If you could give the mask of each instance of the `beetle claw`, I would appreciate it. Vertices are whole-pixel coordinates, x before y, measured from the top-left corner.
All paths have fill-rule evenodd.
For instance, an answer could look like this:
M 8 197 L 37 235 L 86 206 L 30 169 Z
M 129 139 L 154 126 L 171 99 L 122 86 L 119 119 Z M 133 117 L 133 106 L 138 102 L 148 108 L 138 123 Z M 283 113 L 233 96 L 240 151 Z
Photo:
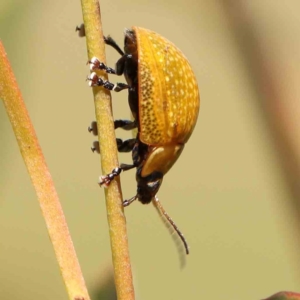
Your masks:
M 92 73 L 88 76 L 87 75 L 87 79 L 85 80 L 89 81 L 89 86 L 91 87 L 100 85 L 98 83 L 99 78 L 97 74 L 94 72 Z
M 138 198 L 138 195 L 135 195 L 135 196 L 127 200 L 124 200 L 123 203 L 123 207 L 129 206 L 130 204 Z
M 80 24 L 82 25 L 76 26 L 75 31 L 79 32 L 78 33 L 78 36 L 81 37 L 85 37 L 85 29 L 84 24 Z
M 100 154 L 100 146 L 98 141 L 94 141 L 91 148 L 92 152 L 96 152 L 96 153 Z
M 98 134 L 97 122 L 96 121 L 92 121 L 90 126 L 88 127 L 88 131 L 93 133 L 93 135 L 97 136 Z
M 106 89 L 111 91 L 115 91 L 118 92 L 123 90 L 124 89 L 128 89 L 131 87 L 126 84 L 122 83 L 120 83 L 114 84 L 108 81 L 103 79 L 100 77 L 94 72 L 92 72 L 87 78 L 86 80 L 89 81 L 89 86 L 91 87 L 102 86 Z
M 102 62 L 100 62 L 98 58 L 94 57 L 87 63 L 90 65 L 90 69 L 91 71 L 100 70 L 104 70 L 106 73 L 111 74 L 116 74 L 116 71 L 112 68 L 108 67 Z
M 103 175 L 99 177 L 99 182 L 97 183 L 101 186 L 99 187 L 104 186 L 104 188 L 107 188 L 109 186 L 110 182 L 107 177 L 106 175 Z
M 92 59 L 87 62 L 87 64 L 91 65 L 90 66 L 90 70 L 93 71 L 99 69 L 100 69 L 100 64 L 101 64 L 99 60 L 97 59 L 99 58 L 93 57 Z
M 106 175 L 103 175 L 99 177 L 99 181 L 98 183 L 101 187 L 102 185 L 106 188 L 110 185 L 111 181 L 117 176 L 121 174 L 122 168 L 118 167 L 116 167 L 116 168 L 112 170 L 112 172 Z

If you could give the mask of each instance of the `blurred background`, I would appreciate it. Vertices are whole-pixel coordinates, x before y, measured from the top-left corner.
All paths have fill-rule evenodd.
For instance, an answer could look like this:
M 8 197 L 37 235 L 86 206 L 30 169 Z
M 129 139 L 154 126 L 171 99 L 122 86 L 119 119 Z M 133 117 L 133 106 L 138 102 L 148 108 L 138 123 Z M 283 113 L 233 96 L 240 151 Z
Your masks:
M 171 238 L 152 205 L 144 206 L 137 202 L 126 209 L 129 243 L 137 299 L 149 300 L 154 299 L 261 299 L 281 290 L 300 291 L 300 184 L 300 84 L 300 4 L 299 0 L 279 1 L 252 1 L 152 0 L 112 1 L 102 0 L 101 5 L 104 34 L 109 34 L 122 45 L 124 28 L 136 25 L 156 31 L 176 44 L 188 58 L 198 79 L 201 97 L 201 107 L 197 126 L 181 157 L 166 177 L 159 193 L 159 199 L 188 239 L 191 253 L 184 269 L 180 269 L 177 250 Z M 96 184 L 101 171 L 98 156 L 89 150 L 94 137 L 87 132 L 88 124 L 95 118 L 92 94 L 85 81 L 88 72 L 85 39 L 79 38 L 74 28 L 82 22 L 80 1 L 39 1 L 2 0 L 0 6 L 0 37 L 5 47 L 34 125 L 62 204 L 85 278 L 91 295 L 100 295 L 99 289 L 103 285 L 107 287 L 111 273 L 111 255 L 103 190 Z M 38 202 L 21 156 L 3 105 L 0 106 L 0 285 L 1 299 L 68 299 L 40 211 Z M 114 118 L 129 118 L 129 111 L 126 92 L 113 95 Z M 123 196 L 127 199 L 135 194 L 136 186 L 134 170 L 122 175 Z M 119 54 L 107 47 L 108 66 L 114 66 Z M 131 154 L 119 154 L 120 162 L 131 163 Z M 129 137 L 130 133 L 118 130 L 116 135 L 122 138 Z M 112 83 L 123 79 L 110 76 Z

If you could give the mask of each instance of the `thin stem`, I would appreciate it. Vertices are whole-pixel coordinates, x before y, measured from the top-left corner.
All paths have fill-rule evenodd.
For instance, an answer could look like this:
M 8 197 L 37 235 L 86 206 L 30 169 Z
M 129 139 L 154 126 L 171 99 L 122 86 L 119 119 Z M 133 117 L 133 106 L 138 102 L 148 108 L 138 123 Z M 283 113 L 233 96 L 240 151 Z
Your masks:
M 63 212 L 50 173 L 48 169 L 34 129 L 32 124 L 20 91 L 8 60 L 3 46 L 0 40 L 0 98 L 2 99 L 15 134 L 20 150 L 38 198 L 42 212 L 61 272 L 70 300 L 79 299 L 90 300 L 82 274 L 76 255 Z
M 131 267 L 128 246 L 126 223 L 122 201 L 122 195 L 119 178 L 116 177 L 105 191 L 108 220 L 114 270 L 115 282 L 117 294 L 119 300 L 134 300 L 134 292 Z M 100 87 L 94 87 L 93 90 L 96 116 L 98 127 L 101 156 L 102 172 L 105 174 L 110 173 L 115 167 L 119 166 L 117 155 L 117 150 L 112 111 L 110 92 Z M 105 51 L 105 47 L 102 30 L 100 11 L 98 0 L 81 0 L 87 45 L 88 58 L 89 60 L 93 57 L 97 57 L 102 62 L 106 64 Z M 99 70 L 98 74 L 107 81 L 107 74 Z

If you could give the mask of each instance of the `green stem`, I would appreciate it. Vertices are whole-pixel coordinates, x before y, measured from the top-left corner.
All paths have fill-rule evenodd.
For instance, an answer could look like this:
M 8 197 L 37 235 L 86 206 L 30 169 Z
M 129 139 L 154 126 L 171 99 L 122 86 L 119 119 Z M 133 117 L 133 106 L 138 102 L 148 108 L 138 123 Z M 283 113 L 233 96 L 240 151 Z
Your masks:
M 134 300 L 134 292 L 131 267 L 128 247 L 128 243 L 126 227 L 126 221 L 122 201 L 122 195 L 119 178 L 116 178 L 105 191 L 109 229 L 114 269 L 115 282 L 118 300 Z M 119 165 L 117 154 L 116 139 L 114 129 L 110 92 L 101 87 L 95 87 L 93 90 L 96 116 L 98 127 L 102 169 L 103 174 L 110 173 L 115 167 Z M 87 44 L 88 58 L 97 57 L 101 62 L 106 63 L 105 52 L 105 47 L 102 30 L 100 11 L 98 0 L 81 0 L 86 37 Z M 99 75 L 107 81 L 107 74 L 99 71 Z

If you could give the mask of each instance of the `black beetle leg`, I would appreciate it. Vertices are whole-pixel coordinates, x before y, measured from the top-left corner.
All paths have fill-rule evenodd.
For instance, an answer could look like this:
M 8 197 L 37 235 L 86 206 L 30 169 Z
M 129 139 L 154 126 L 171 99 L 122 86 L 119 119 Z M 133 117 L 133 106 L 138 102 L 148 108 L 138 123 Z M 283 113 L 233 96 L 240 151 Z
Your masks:
M 85 37 L 85 29 L 84 24 L 80 24 L 82 25 L 77 26 L 79 25 L 76 26 L 75 31 L 76 31 L 78 32 L 78 36 L 81 37 Z
M 135 195 L 135 196 L 127 200 L 124 200 L 123 203 L 123 207 L 124 207 L 128 206 L 138 198 L 138 195 Z
M 137 127 L 137 125 L 136 121 L 126 120 L 125 120 L 119 119 L 121 120 L 116 120 L 114 121 L 114 125 L 115 129 L 120 128 L 122 128 L 124 130 L 131 130 Z
M 119 46 L 111 36 L 106 36 L 108 37 L 103 36 L 105 44 L 109 45 L 110 46 L 116 50 L 120 55 L 124 55 L 124 53 Z M 80 24 L 82 25 L 77 26 L 79 25 L 76 26 L 75 31 L 77 31 L 80 37 L 84 37 L 85 35 L 85 29 L 84 24 Z
M 93 135 L 97 136 L 98 134 L 97 122 L 96 121 L 92 121 L 90 127 L 89 125 L 88 130 L 91 134 L 92 131 Z
M 111 36 L 106 36 L 108 37 L 103 36 L 105 44 L 109 45 L 110 46 L 116 50 L 120 55 L 124 55 L 124 53 L 115 41 Z M 84 24 L 80 24 L 82 25 L 77 26 L 79 25 L 76 26 L 75 31 L 78 31 L 81 38 L 85 36 L 85 29 Z
M 92 152 L 98 152 L 96 153 L 100 154 L 100 146 L 98 141 L 94 141 L 91 148 Z
M 121 167 L 116 167 L 116 168 L 112 170 L 112 172 L 106 175 L 100 176 L 99 181 L 100 182 L 98 182 L 100 186 L 104 185 L 104 187 L 108 187 L 112 180 L 121 173 L 122 169 Z
M 106 175 L 100 176 L 99 180 L 99 184 L 100 186 L 104 185 L 104 187 L 108 187 L 112 180 L 117 176 L 119 176 L 122 171 L 126 171 L 136 167 L 133 163 L 132 165 L 126 164 L 121 164 L 120 167 L 116 167 L 116 168 L 112 170 L 112 172 Z
M 121 76 L 124 72 L 126 60 L 127 61 L 132 59 L 132 55 L 130 54 L 125 54 L 117 61 L 116 65 L 116 69 L 111 68 L 106 66 L 102 61 L 101 63 L 97 57 L 93 57 L 90 61 L 87 62 L 90 64 L 90 69 L 91 71 L 100 70 L 104 70 L 106 73 L 113 74 Z
M 136 141 L 136 139 L 129 139 L 124 141 L 121 139 L 119 139 L 117 137 L 116 141 L 119 153 L 120 152 L 128 152 L 132 151 L 133 148 Z M 116 120 L 115 119 L 114 124 L 115 129 L 120 128 L 121 128 L 125 130 L 131 130 L 137 127 L 137 125 L 135 121 L 127 120 Z M 88 131 L 93 133 L 93 135 L 97 136 L 98 134 L 97 122 L 95 121 L 94 120 L 88 128 Z M 100 149 L 99 142 L 94 140 L 91 150 L 94 152 L 100 153 Z
M 116 74 L 118 75 L 122 75 L 124 73 L 125 67 L 126 62 L 132 59 L 132 55 L 130 54 L 125 54 L 117 61 L 116 66 Z
M 104 42 L 108 45 L 115 49 L 119 54 L 123 56 L 124 54 L 124 53 L 112 37 L 111 39 L 111 36 L 106 36 L 108 37 L 104 37 Z
M 104 80 L 98 76 L 95 72 L 94 72 L 90 74 L 90 76 L 86 79 L 90 81 L 89 85 L 92 87 L 95 86 L 102 86 L 106 89 L 117 92 L 121 91 L 125 89 L 130 89 L 130 86 L 124 83 L 118 83 L 114 84 L 108 81 Z
M 94 57 L 88 62 L 90 65 L 90 69 L 91 71 L 100 70 L 104 70 L 106 73 L 111 74 L 116 74 L 116 72 L 113 68 L 107 67 L 104 63 L 99 61 L 96 57 Z
M 119 153 L 120 152 L 131 152 L 136 142 L 136 139 L 134 138 L 132 139 L 128 139 L 123 141 L 122 139 L 116 139 L 117 141 L 117 145 Z
M 134 139 L 123 140 L 118 138 L 116 140 L 118 151 L 119 152 L 131 152 L 136 142 L 136 139 L 132 138 Z M 98 152 L 96 153 L 100 154 L 100 148 L 99 143 L 98 141 L 94 141 L 92 146 L 91 149 L 94 152 Z
M 136 165 L 134 164 L 126 164 L 122 163 L 120 166 L 120 168 L 124 171 L 130 170 L 136 167 Z
M 123 120 L 121 119 L 119 120 L 115 120 L 114 123 L 114 127 L 115 129 L 120 128 L 124 130 L 131 130 L 137 127 L 137 125 L 136 121 L 127 120 Z M 98 134 L 97 122 L 96 121 L 92 121 L 90 126 L 88 127 L 88 131 L 93 133 L 93 135 L 97 136 Z

